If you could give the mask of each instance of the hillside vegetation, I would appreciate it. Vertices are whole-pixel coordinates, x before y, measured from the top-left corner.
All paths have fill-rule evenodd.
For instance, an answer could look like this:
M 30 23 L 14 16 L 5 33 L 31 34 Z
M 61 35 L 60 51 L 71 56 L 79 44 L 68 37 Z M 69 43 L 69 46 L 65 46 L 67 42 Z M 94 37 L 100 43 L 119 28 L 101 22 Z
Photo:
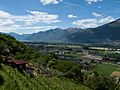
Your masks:
M 39 75 L 33 78 L 32 78 L 28 75 L 27 74 L 24 76 L 15 69 L 14 69 L 11 67 L 6 65 L 2 65 L 3 70 L 1 71 L 0 72 L 0 73 L 3 77 L 4 78 L 4 82 L 2 86 L 0 86 L 0 90 L 89 90 L 88 88 L 82 85 L 76 84 L 69 80 L 69 79 L 54 77 L 50 78 L 52 77 L 46 77 L 48 76 L 42 77 L 44 76 Z
M 118 81 L 117 83 L 115 78 L 104 75 L 100 75 L 96 72 L 91 73 L 93 74 L 88 74 L 87 72 L 83 72 L 81 71 L 86 69 L 86 66 L 77 64 L 73 62 L 69 61 L 65 61 L 59 60 L 56 58 L 55 54 L 51 53 L 45 54 L 40 53 L 34 49 L 31 48 L 18 41 L 14 38 L 8 35 L 4 34 L 0 34 L 0 90 L 91 90 L 89 89 L 98 90 L 119 90 L 119 83 Z M 17 59 L 17 60 L 22 59 L 32 64 L 31 67 L 36 69 L 33 70 L 37 73 L 35 75 L 31 75 L 26 73 L 24 69 L 22 73 L 15 68 L 14 68 L 7 64 L 3 63 L 5 58 L 6 59 L 10 57 Z
M 91 90 L 83 85 L 76 83 L 72 80 L 62 77 L 54 76 L 50 77 L 45 74 L 39 74 L 36 76 L 32 77 L 28 74 L 24 72 L 24 74 L 19 72 L 17 69 L 13 68 L 12 67 L 8 65 L 2 64 L 1 60 L 0 63 L 0 90 Z M 16 39 L 8 35 L 4 34 L 0 34 L 0 55 L 6 57 L 13 57 L 17 59 L 23 59 L 28 61 L 31 62 L 36 65 L 36 66 L 41 64 L 43 67 L 44 65 L 43 69 L 47 64 L 48 60 L 52 60 L 50 59 L 55 58 L 50 55 L 44 55 L 39 53 L 35 50 L 28 47 L 22 43 L 18 41 L 16 41 Z M 4 59 L 1 56 L 0 60 Z

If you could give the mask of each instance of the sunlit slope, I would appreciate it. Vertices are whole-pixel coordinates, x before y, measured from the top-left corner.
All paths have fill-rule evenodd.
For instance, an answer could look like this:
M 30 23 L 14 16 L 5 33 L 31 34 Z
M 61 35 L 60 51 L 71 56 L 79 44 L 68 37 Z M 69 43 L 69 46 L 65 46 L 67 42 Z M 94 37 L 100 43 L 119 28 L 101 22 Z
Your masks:
M 2 68 L 3 68 L 0 72 L 3 77 L 4 81 L 4 83 L 0 86 L 0 90 L 89 90 L 88 88 L 82 85 L 80 85 L 76 84 L 71 81 L 61 77 L 60 78 L 56 77 L 50 77 L 44 76 L 44 77 L 39 75 L 33 78 L 26 74 L 27 75 L 24 75 L 20 74 L 17 70 L 12 68 L 12 67 L 5 65 L 2 64 Z

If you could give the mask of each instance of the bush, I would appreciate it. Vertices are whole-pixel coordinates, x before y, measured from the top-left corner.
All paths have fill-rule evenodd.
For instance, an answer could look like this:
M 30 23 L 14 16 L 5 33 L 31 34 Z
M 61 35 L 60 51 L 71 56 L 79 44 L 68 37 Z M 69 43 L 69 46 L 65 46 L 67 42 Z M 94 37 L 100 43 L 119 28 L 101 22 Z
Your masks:
M 50 68 L 52 68 L 65 73 L 67 72 L 75 66 L 75 63 L 68 61 L 64 61 L 59 60 L 55 61 L 55 64 L 50 66 L 52 67 Z
M 67 79 L 68 78 L 73 79 L 79 83 L 83 83 L 84 75 L 81 71 L 81 66 L 79 65 L 77 65 L 75 66 L 64 75 Z
M 88 80 L 85 81 L 84 84 L 85 85 L 94 90 L 119 90 L 115 87 L 117 87 L 117 84 L 115 78 L 114 78 L 107 76 L 101 76 L 97 74 L 97 75 L 90 76 L 88 79 Z

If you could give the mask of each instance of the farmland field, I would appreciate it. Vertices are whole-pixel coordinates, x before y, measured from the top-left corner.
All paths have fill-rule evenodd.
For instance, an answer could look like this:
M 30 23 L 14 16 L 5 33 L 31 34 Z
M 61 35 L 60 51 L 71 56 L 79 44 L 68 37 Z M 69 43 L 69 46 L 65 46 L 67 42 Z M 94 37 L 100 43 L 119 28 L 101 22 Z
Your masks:
M 94 68 L 91 70 L 89 71 L 92 72 L 98 72 L 100 74 L 104 74 L 102 75 L 106 74 L 104 75 L 109 75 L 113 72 L 116 71 L 120 71 L 120 67 L 118 70 L 118 66 L 113 64 L 100 64 L 98 65 Z

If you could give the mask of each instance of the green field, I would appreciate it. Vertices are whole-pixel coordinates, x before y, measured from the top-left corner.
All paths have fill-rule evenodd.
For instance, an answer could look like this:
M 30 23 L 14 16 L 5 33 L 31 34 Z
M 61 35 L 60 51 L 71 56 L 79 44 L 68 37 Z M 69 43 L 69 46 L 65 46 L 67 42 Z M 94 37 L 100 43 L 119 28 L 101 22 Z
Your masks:
M 92 72 L 98 72 L 100 74 L 110 75 L 113 71 L 120 71 L 120 69 L 118 69 L 117 65 L 111 64 L 100 64 L 98 65 L 94 68 L 91 70 L 89 71 Z
M 69 80 L 62 77 L 58 77 L 54 76 L 54 77 L 43 76 L 39 75 L 33 78 L 32 78 L 28 75 L 27 74 L 25 75 L 24 76 L 15 69 L 14 69 L 11 67 L 6 65 L 2 65 L 2 69 L 3 68 L 0 72 L 0 75 L 3 76 L 4 81 L 2 85 L 0 85 L 0 90 L 89 90 L 88 88 L 82 85 L 76 84 L 73 82 Z

